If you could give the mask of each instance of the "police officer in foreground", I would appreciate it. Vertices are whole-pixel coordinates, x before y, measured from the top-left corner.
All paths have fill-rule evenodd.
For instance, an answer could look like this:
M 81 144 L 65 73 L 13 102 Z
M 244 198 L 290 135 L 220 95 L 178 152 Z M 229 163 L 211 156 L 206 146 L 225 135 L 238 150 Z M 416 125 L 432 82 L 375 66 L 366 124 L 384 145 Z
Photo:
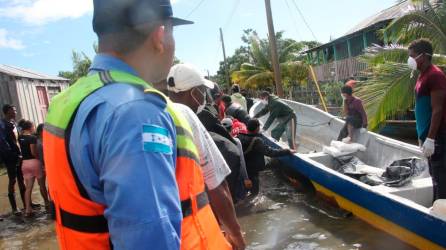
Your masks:
M 170 0 L 94 0 L 93 28 L 99 39 L 99 54 L 95 57 L 88 75 L 54 98 L 49 110 L 44 131 L 44 153 L 50 192 L 54 205 L 57 235 L 61 249 L 194 249 L 230 249 L 220 230 L 210 207 L 204 188 L 203 176 L 197 162 L 196 148 L 192 142 L 190 128 L 181 116 L 173 110 L 169 100 L 161 93 L 155 90 L 150 84 L 165 79 L 172 64 L 175 46 L 172 32 L 173 26 L 190 22 L 172 17 Z

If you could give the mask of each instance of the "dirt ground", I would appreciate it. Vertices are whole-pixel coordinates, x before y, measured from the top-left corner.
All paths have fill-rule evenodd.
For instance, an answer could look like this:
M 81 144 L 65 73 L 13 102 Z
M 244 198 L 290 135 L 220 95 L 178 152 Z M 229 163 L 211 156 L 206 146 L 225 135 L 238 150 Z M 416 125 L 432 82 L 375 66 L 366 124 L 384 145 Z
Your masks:
M 8 179 L 6 174 L 3 172 L 0 176 L 0 249 L 11 250 L 26 250 L 30 249 L 49 250 L 58 249 L 53 223 L 46 213 L 43 205 L 44 203 L 40 195 L 39 188 L 36 181 L 33 191 L 33 203 L 37 203 L 42 205 L 40 210 L 36 210 L 36 217 L 29 219 L 18 216 L 11 215 L 11 208 L 8 201 L 7 192 Z M 23 206 L 18 190 L 18 187 L 16 185 L 16 198 L 17 204 L 22 210 Z

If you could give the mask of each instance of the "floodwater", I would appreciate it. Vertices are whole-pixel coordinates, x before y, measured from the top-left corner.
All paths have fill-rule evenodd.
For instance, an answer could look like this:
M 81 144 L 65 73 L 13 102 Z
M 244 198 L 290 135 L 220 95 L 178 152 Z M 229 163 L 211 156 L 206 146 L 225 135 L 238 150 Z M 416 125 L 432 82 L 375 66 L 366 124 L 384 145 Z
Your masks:
M 247 201 L 237 206 L 239 221 L 246 233 L 246 238 L 249 243 L 248 249 L 254 250 L 273 249 L 284 249 L 289 250 L 293 249 L 312 250 L 332 249 L 337 250 L 343 249 L 347 250 L 354 249 L 381 249 L 404 250 L 415 249 L 410 246 L 391 236 L 365 223 L 344 210 L 335 207 L 316 196 L 313 191 L 302 188 L 298 190 L 289 184 L 278 171 L 266 170 L 260 174 L 261 184 L 261 191 L 258 197 Z
M 2 175 L 0 178 L 0 217 L 3 221 L 0 221 L 0 249 L 11 250 L 23 250 L 27 249 L 34 250 L 47 250 L 58 249 L 53 223 L 48 217 L 42 204 L 40 211 L 37 211 L 35 217 L 29 219 L 11 215 L 11 210 L 7 196 L 7 190 L 8 180 L 7 175 Z M 44 204 L 39 191 L 37 181 L 34 185 L 33 196 L 33 203 Z M 18 187 L 16 187 L 16 200 L 18 207 L 23 208 L 23 205 L 18 191 Z
M 249 199 L 237 205 L 237 213 L 248 243 L 248 249 L 256 250 L 271 249 L 303 249 L 307 250 L 320 249 L 384 249 L 401 250 L 414 249 L 400 241 L 372 227 L 356 218 L 345 211 L 334 207 L 318 198 L 309 190 L 302 188 L 296 189 L 287 182 L 278 171 L 268 170 L 261 173 L 261 192 L 257 197 Z M 24 219 L 7 214 L 10 210 L 6 194 L 7 176 L 0 176 L 0 213 L 3 219 L 0 223 L 0 249 L 20 250 L 25 249 L 58 249 L 53 224 L 42 210 L 34 219 Z M 33 195 L 33 201 L 43 204 L 36 186 Z M 17 200 L 21 207 L 17 192 Z

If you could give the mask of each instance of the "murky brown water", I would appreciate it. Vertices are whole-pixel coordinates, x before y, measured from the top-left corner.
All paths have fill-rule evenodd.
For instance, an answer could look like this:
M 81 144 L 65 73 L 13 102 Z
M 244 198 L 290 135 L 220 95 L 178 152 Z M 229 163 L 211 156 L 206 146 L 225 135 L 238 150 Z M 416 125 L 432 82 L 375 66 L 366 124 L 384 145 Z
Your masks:
M 366 224 L 342 210 L 335 208 L 319 199 L 309 192 L 298 191 L 280 178 L 278 173 L 268 170 L 261 174 L 261 192 L 259 196 L 245 201 L 237 206 L 240 223 L 245 231 L 247 241 L 249 245 L 248 249 L 258 250 L 265 249 L 381 249 L 404 250 L 412 248 L 398 240 Z M 0 213 L 3 219 L 0 223 L 0 249 L 16 250 L 29 249 L 57 249 L 57 243 L 55 237 L 53 224 L 44 212 L 39 212 L 36 218 L 28 220 L 9 215 L 10 209 L 6 194 L 7 176 L 0 176 Z M 34 202 L 43 203 L 36 186 L 33 195 Z
M 26 219 L 12 215 L 7 196 L 8 177 L 4 175 L 0 177 L 0 218 L 4 219 L 0 223 L 0 249 L 15 250 L 35 249 L 42 250 L 58 249 L 53 224 L 48 218 L 48 216 L 44 211 L 44 207 L 42 206 L 40 211 L 37 211 L 35 217 L 31 219 Z M 44 204 L 39 192 L 37 182 L 34 184 L 33 197 L 33 203 L 37 203 Z M 19 207 L 23 207 L 18 190 L 16 186 L 16 200 Z

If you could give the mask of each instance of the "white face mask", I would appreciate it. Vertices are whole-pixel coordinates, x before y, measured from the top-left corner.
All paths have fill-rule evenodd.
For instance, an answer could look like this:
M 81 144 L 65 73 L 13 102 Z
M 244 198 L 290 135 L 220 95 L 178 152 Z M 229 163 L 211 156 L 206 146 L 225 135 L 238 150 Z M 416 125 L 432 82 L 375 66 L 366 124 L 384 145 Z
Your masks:
M 194 100 L 197 104 L 199 104 L 199 106 L 198 106 L 196 114 L 198 114 L 202 112 L 205 108 L 206 104 L 206 92 L 203 94 L 200 90 L 196 89 L 201 95 L 202 93 L 203 99 L 203 100 L 201 104 L 200 104 L 191 92 L 191 95 Z
M 412 70 L 417 70 L 417 64 L 416 59 L 412 58 L 414 57 L 409 57 L 407 61 L 408 67 Z
M 417 59 L 422 55 L 424 54 L 425 53 L 421 54 L 414 58 L 409 56 L 409 57 L 407 61 L 408 66 L 410 69 L 414 71 L 417 70 L 418 67 L 416 59 Z M 427 55 L 429 55 L 428 53 Z
M 341 94 L 341 98 L 344 100 L 346 100 L 346 97 L 345 96 Z
M 269 104 L 268 103 L 268 100 L 264 99 L 263 98 L 260 102 L 265 105 Z

